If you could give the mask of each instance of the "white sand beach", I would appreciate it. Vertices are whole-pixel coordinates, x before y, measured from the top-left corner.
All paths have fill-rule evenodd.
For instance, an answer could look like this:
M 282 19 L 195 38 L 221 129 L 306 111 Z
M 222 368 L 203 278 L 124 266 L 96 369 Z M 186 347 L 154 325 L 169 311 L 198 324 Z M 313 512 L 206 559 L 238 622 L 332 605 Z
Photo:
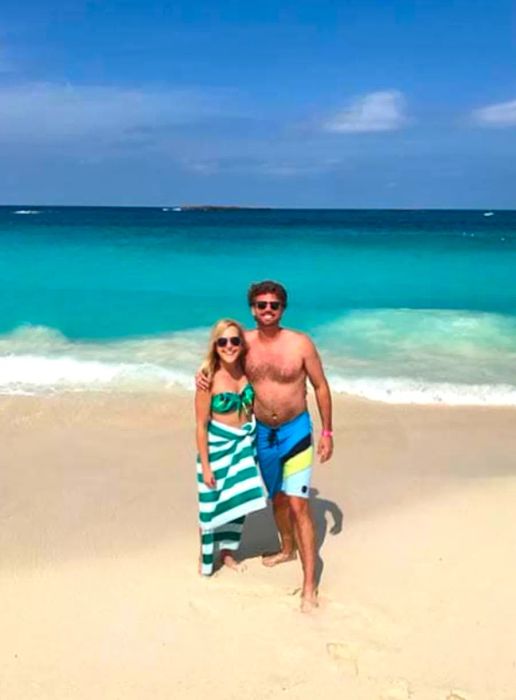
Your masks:
M 315 467 L 313 507 L 318 533 L 321 576 L 319 610 L 307 616 L 299 612 L 300 565 L 296 561 L 269 570 L 261 565 L 260 552 L 275 547 L 275 532 L 269 511 L 249 517 L 242 550 L 248 568 L 243 574 L 221 569 L 210 580 L 198 577 L 193 425 L 190 394 L 148 396 L 75 394 L 46 397 L 3 397 L 0 409 L 0 533 L 1 573 L 0 697 L 4 700 L 137 700 L 175 698 L 264 699 L 346 698 L 353 700 L 513 700 L 516 696 L 516 570 L 513 565 L 516 548 L 516 410 L 502 409 L 392 406 L 341 398 L 336 401 L 336 452 L 331 464 Z

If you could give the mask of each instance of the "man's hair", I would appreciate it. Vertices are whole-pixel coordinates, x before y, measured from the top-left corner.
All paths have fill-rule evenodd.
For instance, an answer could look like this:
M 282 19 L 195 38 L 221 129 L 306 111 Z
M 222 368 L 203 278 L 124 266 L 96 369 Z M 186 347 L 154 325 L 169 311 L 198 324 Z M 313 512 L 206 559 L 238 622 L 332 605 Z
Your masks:
M 254 304 L 256 297 L 263 294 L 275 294 L 285 309 L 287 306 L 287 291 L 283 285 L 275 281 L 270 280 L 266 280 L 261 282 L 251 284 L 248 291 L 248 302 L 251 307 Z

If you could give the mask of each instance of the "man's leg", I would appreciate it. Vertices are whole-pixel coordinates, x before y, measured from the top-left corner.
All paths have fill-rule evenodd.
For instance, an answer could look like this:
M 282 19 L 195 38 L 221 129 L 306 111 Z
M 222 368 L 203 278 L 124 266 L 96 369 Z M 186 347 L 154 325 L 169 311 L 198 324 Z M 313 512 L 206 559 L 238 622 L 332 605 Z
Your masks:
M 264 565 L 270 567 L 296 558 L 296 546 L 288 498 L 279 490 L 281 486 L 283 468 L 279 451 L 278 430 L 257 422 L 257 450 L 258 464 L 269 495 L 272 501 L 274 517 L 280 540 L 280 551 L 270 555 L 263 556 L 262 561 Z
M 284 426 L 280 444 L 280 460 L 282 467 L 281 480 L 281 491 L 282 499 L 280 508 L 286 508 L 284 504 L 286 499 L 289 512 L 290 538 L 296 543 L 301 556 L 304 574 L 303 597 L 315 597 L 315 539 L 308 501 L 309 488 L 312 470 L 313 450 L 310 419 L 308 413 L 304 412 Z
M 303 581 L 301 610 L 306 613 L 318 605 L 317 598 L 316 575 L 316 555 L 315 530 L 308 499 L 291 495 L 288 499 L 290 509 L 294 522 L 303 568 Z
M 272 498 L 274 516 L 280 539 L 281 547 L 280 551 L 271 555 L 264 556 L 262 561 L 264 565 L 270 567 L 282 563 L 296 559 L 296 543 L 291 511 L 288 497 L 284 493 L 280 492 Z

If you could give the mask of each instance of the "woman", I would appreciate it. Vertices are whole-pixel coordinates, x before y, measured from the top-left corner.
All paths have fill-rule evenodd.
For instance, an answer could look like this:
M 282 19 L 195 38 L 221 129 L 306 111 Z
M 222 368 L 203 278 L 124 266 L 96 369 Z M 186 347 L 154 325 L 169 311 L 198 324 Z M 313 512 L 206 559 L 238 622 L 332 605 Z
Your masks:
M 216 323 L 212 331 L 208 352 L 201 369 L 211 381 L 210 391 L 197 390 L 195 395 L 196 431 L 198 453 L 197 466 L 197 478 L 201 540 L 200 574 L 209 575 L 213 572 L 215 547 L 219 547 L 221 563 L 236 570 L 239 566 L 232 553 L 238 550 L 246 514 L 266 507 L 266 500 L 256 460 L 254 443 L 256 427 L 253 411 L 254 392 L 244 373 L 243 360 L 247 350 L 243 328 L 236 322 L 230 319 L 223 319 Z

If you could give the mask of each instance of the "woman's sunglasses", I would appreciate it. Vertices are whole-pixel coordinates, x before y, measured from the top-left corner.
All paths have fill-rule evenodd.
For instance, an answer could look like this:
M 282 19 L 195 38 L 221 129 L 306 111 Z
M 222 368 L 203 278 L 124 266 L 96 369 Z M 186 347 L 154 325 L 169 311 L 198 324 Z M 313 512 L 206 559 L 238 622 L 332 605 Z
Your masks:
M 232 346 L 237 347 L 241 345 L 241 338 L 238 336 L 233 336 L 228 338 L 226 337 L 221 337 L 216 340 L 216 345 L 221 348 L 226 347 L 229 341 Z
M 278 301 L 258 301 L 254 304 L 258 310 L 264 310 L 269 306 L 271 310 L 272 310 L 276 311 L 280 309 L 281 305 L 282 304 Z

